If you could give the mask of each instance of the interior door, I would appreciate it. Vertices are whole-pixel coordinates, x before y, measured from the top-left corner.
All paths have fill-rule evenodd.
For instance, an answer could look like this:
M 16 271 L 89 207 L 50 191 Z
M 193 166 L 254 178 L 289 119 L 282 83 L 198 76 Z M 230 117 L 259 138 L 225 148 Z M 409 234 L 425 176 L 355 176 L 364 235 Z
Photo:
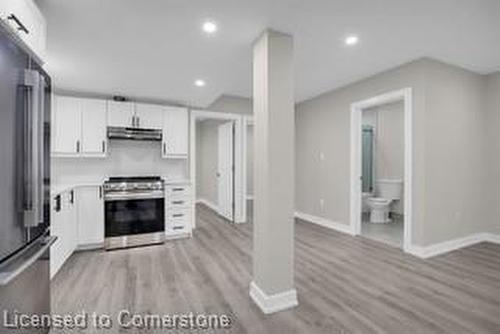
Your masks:
M 100 156 L 105 156 L 107 143 L 106 134 L 106 100 L 90 99 L 81 99 L 82 121 L 82 151 L 85 155 Z
M 234 169 L 234 122 L 227 122 L 218 126 L 218 171 L 217 175 L 218 179 L 218 204 L 219 214 L 229 220 L 233 221 L 234 219 Z

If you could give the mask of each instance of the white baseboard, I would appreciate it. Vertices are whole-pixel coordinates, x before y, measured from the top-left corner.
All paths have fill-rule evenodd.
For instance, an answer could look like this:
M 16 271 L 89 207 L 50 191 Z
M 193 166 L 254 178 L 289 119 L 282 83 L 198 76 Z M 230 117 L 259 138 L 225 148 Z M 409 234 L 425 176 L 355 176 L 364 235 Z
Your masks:
M 91 244 L 81 244 L 77 246 L 76 251 L 85 251 L 103 249 L 104 247 L 104 243 L 95 243 Z
M 500 235 L 498 234 L 489 233 L 485 233 L 484 239 L 486 239 L 483 241 L 494 243 L 500 244 Z
M 200 198 L 196 200 L 196 203 L 200 203 L 205 205 L 217 213 L 219 212 L 219 210 L 218 205 L 210 201 L 205 199 Z
M 351 235 L 355 235 L 354 228 L 350 225 L 342 224 L 337 222 L 331 221 L 327 219 L 300 212 L 295 212 L 295 217 L 318 225 L 338 231 L 344 233 Z
M 256 283 L 252 281 L 250 285 L 250 295 L 253 301 L 257 304 L 264 314 L 269 314 L 281 311 L 290 308 L 297 306 L 298 304 L 297 294 L 295 289 L 290 290 L 276 294 L 268 295 L 258 287 Z
M 487 242 L 500 243 L 500 235 L 493 234 L 489 233 L 477 233 L 465 237 L 459 238 L 454 239 L 442 242 L 427 246 L 419 246 L 413 245 L 408 249 L 408 253 L 421 258 L 428 258 L 443 254 L 479 243 L 483 242 Z

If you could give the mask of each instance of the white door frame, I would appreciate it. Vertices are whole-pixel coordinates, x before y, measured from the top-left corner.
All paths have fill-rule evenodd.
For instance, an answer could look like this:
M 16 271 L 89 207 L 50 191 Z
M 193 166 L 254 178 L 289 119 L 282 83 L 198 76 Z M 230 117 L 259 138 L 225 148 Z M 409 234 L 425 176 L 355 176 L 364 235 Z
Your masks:
M 350 225 L 356 236 L 361 233 L 362 194 L 362 184 L 361 180 L 362 172 L 362 111 L 365 109 L 390 103 L 400 101 L 404 102 L 404 186 L 404 235 L 403 250 L 408 253 L 411 249 L 412 243 L 412 230 L 413 216 L 412 203 L 413 195 L 412 178 L 413 136 L 412 132 L 413 124 L 413 113 L 412 92 L 412 88 L 406 88 L 399 90 L 390 92 L 351 104 L 351 167 L 350 188 L 351 192 L 350 205 Z
M 218 112 L 202 110 L 191 110 L 190 125 L 190 161 L 189 172 L 192 185 L 193 200 L 196 201 L 196 121 L 207 119 L 234 121 L 235 130 L 234 147 L 235 151 L 234 160 L 235 164 L 234 179 L 234 197 L 235 201 L 234 214 L 234 223 L 246 223 L 246 127 L 246 120 L 243 115 L 238 114 Z M 195 219 L 192 227 L 196 227 Z

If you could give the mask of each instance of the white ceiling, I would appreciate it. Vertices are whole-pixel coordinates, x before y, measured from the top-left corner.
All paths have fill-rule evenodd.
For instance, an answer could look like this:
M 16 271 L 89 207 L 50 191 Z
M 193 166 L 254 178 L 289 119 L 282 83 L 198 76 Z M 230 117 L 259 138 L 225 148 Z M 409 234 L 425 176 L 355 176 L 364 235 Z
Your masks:
M 209 104 L 221 94 L 251 97 L 251 44 L 266 27 L 292 34 L 295 38 L 296 64 L 296 100 L 300 101 L 422 56 L 432 57 L 482 73 L 500 70 L 500 1 L 494 0 L 220 0 L 37 0 L 48 21 L 48 67 L 58 89 L 104 94 L 118 94 L 135 97 L 175 101 L 203 107 Z M 217 35 L 209 37 L 201 31 L 201 25 L 207 18 L 216 21 L 219 27 Z M 359 34 L 360 43 L 354 47 L 346 47 L 342 40 L 349 33 Z M 206 88 L 195 87 L 193 83 L 199 77 L 207 82 Z

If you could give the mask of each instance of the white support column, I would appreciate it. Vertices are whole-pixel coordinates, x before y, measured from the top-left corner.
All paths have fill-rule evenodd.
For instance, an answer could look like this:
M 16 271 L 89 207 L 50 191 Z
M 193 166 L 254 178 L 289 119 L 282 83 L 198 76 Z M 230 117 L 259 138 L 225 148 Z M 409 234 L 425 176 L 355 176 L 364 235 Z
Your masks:
M 298 305 L 296 290 L 294 288 L 294 163 L 294 128 L 293 38 L 289 35 L 273 31 L 265 31 L 254 45 L 253 80 L 254 137 L 254 185 L 253 280 L 250 287 L 250 296 L 264 313 L 272 313 Z

